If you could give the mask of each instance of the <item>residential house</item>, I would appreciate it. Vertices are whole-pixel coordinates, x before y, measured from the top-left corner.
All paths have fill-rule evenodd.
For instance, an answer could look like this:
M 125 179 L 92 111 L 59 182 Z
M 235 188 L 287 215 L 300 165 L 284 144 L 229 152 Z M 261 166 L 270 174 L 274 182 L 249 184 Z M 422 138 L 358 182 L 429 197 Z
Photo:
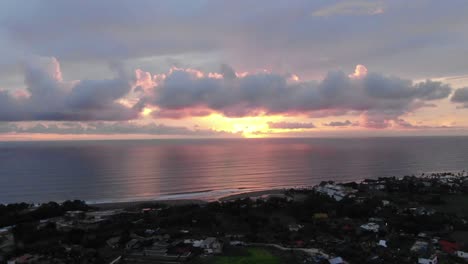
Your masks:
M 205 253 L 212 254 L 217 254 L 222 253 L 223 244 L 217 238 L 213 237 L 208 237 L 200 243 L 199 242 L 199 247 L 203 249 L 204 249 Z M 195 248 L 195 243 L 194 246 Z
M 428 257 L 419 257 L 418 260 L 418 264 L 436 264 L 438 263 L 438 259 L 436 255 L 432 255 Z
M 296 232 L 302 229 L 305 226 L 298 224 L 291 224 L 288 226 L 289 230 L 289 231 L 294 232 Z
M 378 224 L 371 222 L 364 224 L 359 227 L 366 231 L 373 232 L 377 233 L 379 231 L 379 227 L 380 227 Z
M 328 262 L 331 264 L 343 264 L 345 263 L 343 259 L 340 257 L 336 257 L 334 258 L 328 259 Z
M 429 246 L 428 242 L 417 240 L 419 241 L 415 241 L 415 242 L 411 248 L 410 250 L 413 252 L 423 253 L 427 251 Z
M 460 258 L 464 258 L 462 259 L 468 260 L 468 252 L 459 250 L 455 252 L 457 253 L 455 254 Z
M 356 190 L 352 189 L 352 188 L 340 185 L 333 184 L 327 183 L 328 184 L 321 185 L 314 187 L 314 190 L 319 193 L 324 194 L 336 200 L 336 201 L 340 201 L 344 198 L 356 192 Z

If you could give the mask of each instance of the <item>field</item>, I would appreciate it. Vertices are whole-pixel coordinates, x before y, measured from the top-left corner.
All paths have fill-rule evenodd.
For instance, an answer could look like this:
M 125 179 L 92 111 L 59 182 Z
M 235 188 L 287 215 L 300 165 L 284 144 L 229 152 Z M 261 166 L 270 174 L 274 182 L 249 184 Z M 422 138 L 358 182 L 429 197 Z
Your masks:
M 247 254 L 240 256 L 222 256 L 214 258 L 212 263 L 215 264 L 280 264 L 279 258 L 273 255 L 265 249 L 253 248 L 247 249 Z

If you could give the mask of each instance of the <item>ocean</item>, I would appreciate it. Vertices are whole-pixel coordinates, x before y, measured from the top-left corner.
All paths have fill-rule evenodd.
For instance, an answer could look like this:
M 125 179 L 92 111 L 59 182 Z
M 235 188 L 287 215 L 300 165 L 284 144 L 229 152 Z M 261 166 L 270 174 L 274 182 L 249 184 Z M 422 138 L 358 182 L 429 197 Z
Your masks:
M 327 180 L 342 182 L 389 176 L 419 175 L 423 173 L 447 171 L 457 172 L 468 169 L 468 137 L 398 137 L 392 138 L 338 138 L 240 139 L 200 139 L 136 140 L 25 142 L 0 142 L 0 203 L 63 201 L 69 199 L 80 199 L 91 203 L 164 199 L 213 199 L 229 194 L 275 188 L 311 186 Z

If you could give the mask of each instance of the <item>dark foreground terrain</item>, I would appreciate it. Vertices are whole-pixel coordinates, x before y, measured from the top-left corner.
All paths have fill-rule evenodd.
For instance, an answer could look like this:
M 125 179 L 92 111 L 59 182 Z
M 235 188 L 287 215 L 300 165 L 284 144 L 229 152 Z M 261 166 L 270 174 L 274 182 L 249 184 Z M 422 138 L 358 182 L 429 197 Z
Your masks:
M 61 204 L 52 202 L 40 205 L 20 204 L 0 205 L 0 263 L 189 263 L 238 264 L 311 263 L 468 263 L 468 176 L 463 173 L 439 173 L 429 175 L 382 178 L 355 183 L 336 184 L 332 182 L 324 182 L 315 187 L 271 192 L 260 196 L 246 195 L 211 203 L 188 201 L 181 203 L 150 202 L 117 206 L 90 206 L 81 201 L 68 201 Z

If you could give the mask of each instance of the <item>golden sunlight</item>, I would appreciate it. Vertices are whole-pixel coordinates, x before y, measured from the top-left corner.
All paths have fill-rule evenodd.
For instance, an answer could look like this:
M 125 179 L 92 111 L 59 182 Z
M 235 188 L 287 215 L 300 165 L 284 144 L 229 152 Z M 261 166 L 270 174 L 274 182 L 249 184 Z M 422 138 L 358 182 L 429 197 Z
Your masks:
M 224 131 L 234 133 L 241 133 L 244 137 L 249 138 L 268 137 L 270 130 L 267 122 L 274 122 L 282 119 L 282 116 L 260 116 L 250 117 L 232 118 L 223 116 L 219 114 L 213 114 L 204 118 L 203 117 L 203 121 L 210 125 L 213 130 L 220 131 Z
M 147 116 L 149 116 L 152 112 L 153 110 L 151 108 L 145 107 L 142 112 L 142 115 L 146 117 Z

